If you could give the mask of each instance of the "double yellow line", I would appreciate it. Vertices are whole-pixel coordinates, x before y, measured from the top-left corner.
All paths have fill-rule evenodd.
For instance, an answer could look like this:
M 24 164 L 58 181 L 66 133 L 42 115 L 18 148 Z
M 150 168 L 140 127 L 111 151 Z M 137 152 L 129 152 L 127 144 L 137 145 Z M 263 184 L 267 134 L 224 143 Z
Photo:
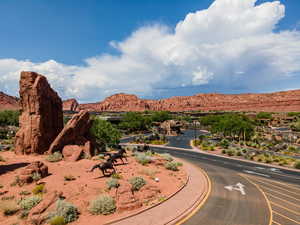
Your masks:
M 188 220 L 197 213 L 200 208 L 204 205 L 208 198 L 211 192 L 212 186 L 210 179 L 208 175 L 202 168 L 197 168 L 201 170 L 204 175 L 205 175 L 208 182 L 208 191 L 205 197 L 204 198 L 196 208 L 191 211 L 193 212 L 191 212 L 186 216 L 177 222 L 176 225 L 180 225 L 187 221 Z

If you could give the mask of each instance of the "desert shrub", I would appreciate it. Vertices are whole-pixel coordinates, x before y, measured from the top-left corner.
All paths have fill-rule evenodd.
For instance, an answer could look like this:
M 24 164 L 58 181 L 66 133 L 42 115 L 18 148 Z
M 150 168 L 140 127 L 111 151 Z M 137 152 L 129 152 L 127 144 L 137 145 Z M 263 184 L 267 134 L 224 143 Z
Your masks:
M 46 159 L 47 161 L 52 162 L 56 162 L 61 161 L 63 157 L 61 153 L 59 152 L 55 152 L 52 154 L 47 156 Z
M 173 159 L 171 155 L 167 153 L 162 153 L 164 154 L 160 154 L 160 155 L 164 160 L 169 161 L 173 161 Z
M 16 201 L 11 200 L 9 201 L 1 201 L 0 204 L 0 208 L 3 214 L 6 216 L 14 215 L 15 213 L 19 211 L 19 207 Z
M 235 154 L 235 150 L 233 149 L 228 149 L 230 150 L 226 150 L 228 151 L 226 152 L 228 156 L 234 156 Z
M 92 214 L 97 215 L 101 214 L 105 215 L 113 213 L 116 209 L 116 205 L 115 201 L 111 196 L 107 195 L 101 195 L 96 198 L 96 199 L 91 201 L 89 210 Z
M 132 191 L 137 191 L 141 189 L 139 188 L 141 188 L 146 184 L 146 180 L 145 182 L 144 178 L 140 177 L 131 177 L 133 178 L 129 179 L 129 184 L 130 182 Z
M 119 179 L 111 178 L 107 180 L 106 183 L 107 186 L 109 190 L 113 188 L 118 188 L 120 185 L 119 181 L 117 180 Z
M 6 162 L 6 161 L 0 154 L 0 162 Z
M 176 166 L 183 166 L 183 163 L 179 162 L 174 162 L 178 165 Z
M 15 177 L 14 181 L 9 185 L 12 186 L 16 186 L 16 185 L 20 186 L 20 187 L 24 185 L 23 181 L 22 183 L 19 176 L 15 176 Z
M 35 196 L 31 196 L 21 200 L 19 203 L 20 207 L 25 210 L 29 210 L 31 209 L 35 206 L 41 202 L 42 198 L 38 195 L 33 195 Z
M 222 151 L 222 154 L 226 154 L 226 150 L 224 148 Z
M 37 185 L 33 188 L 32 193 L 36 195 L 38 194 L 42 194 L 44 191 L 45 184 L 44 186 L 44 184 L 40 184 L 38 185 Z
M 118 179 L 122 179 L 122 176 L 118 173 L 113 173 L 111 176 L 111 178 Z
M 52 225 L 64 225 L 66 224 L 65 220 L 63 216 L 56 216 L 52 217 L 49 221 L 49 224 Z
M 30 195 L 31 193 L 31 192 L 24 190 L 20 192 L 19 195 Z
M 65 201 L 66 200 L 57 200 L 56 204 L 56 208 L 54 212 L 52 212 L 48 215 L 49 221 L 56 217 L 63 217 L 66 224 L 74 221 L 78 219 L 79 215 L 79 211 L 78 211 L 77 207 L 70 203 Z
M 4 187 L 1 183 L 0 185 L 0 189 Z
M 296 161 L 294 164 L 294 168 L 299 169 L 300 169 L 300 160 Z
M 152 161 L 152 157 L 147 155 L 144 153 L 136 153 L 135 156 L 136 161 L 141 164 L 144 165 L 146 165 Z
M 40 173 L 36 172 L 31 175 L 31 176 L 33 180 L 33 181 L 37 181 L 41 179 L 41 177 Z
M 165 168 L 169 170 L 176 171 L 180 170 L 178 168 L 178 164 L 175 162 L 168 162 L 165 164 Z
M 209 146 L 208 149 L 210 151 L 214 151 L 215 150 L 214 146 Z
M 222 139 L 219 143 L 219 145 L 223 148 L 227 149 L 229 147 L 230 143 L 227 139 Z
M 166 141 L 162 140 L 154 140 L 150 141 L 150 144 L 157 145 L 162 145 L 166 144 Z
M 236 155 L 238 156 L 242 156 L 242 152 L 241 151 L 237 151 Z
M 64 177 L 64 181 L 69 181 L 76 180 L 76 178 L 72 175 L 65 175 Z

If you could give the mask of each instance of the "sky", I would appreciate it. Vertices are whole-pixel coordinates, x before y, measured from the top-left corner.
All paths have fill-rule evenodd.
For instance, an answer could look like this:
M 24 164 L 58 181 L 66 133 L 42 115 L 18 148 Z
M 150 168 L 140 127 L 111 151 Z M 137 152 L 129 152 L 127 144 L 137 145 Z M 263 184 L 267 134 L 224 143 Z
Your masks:
M 21 71 L 35 71 L 46 76 L 51 85 L 63 99 L 75 98 L 80 102 L 92 102 L 101 100 L 113 94 L 122 92 L 139 95 L 139 97 L 156 99 L 175 96 L 214 92 L 221 93 L 272 92 L 300 88 L 300 0 L 284 0 L 278 1 L 264 0 L 91 0 L 0 0 L 0 90 L 11 95 L 18 96 L 18 82 Z

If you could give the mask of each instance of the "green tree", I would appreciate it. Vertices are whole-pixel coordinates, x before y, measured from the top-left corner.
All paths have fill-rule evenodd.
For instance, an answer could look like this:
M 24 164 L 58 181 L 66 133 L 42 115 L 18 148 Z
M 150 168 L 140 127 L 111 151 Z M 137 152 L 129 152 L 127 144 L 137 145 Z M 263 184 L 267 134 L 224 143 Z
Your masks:
M 148 130 L 152 122 L 150 117 L 148 116 L 144 116 L 140 113 L 136 112 L 129 112 L 125 114 L 124 115 L 119 125 L 119 128 L 122 129 L 126 130 L 130 132 L 143 131 Z
M 165 111 L 158 111 L 154 112 L 151 116 L 151 120 L 154 122 L 163 122 L 167 120 L 171 120 L 172 118 L 171 114 L 169 113 L 171 112 Z
M 110 122 L 97 118 L 96 117 L 93 121 L 93 124 L 91 128 L 91 132 L 96 138 L 98 140 L 102 143 L 103 143 L 109 146 L 112 146 L 119 143 L 121 136 L 121 135 L 120 131 L 113 126 Z
M 272 113 L 266 112 L 259 112 L 256 116 L 256 118 L 261 119 L 272 119 Z
M 0 126 L 9 126 L 7 125 L 15 126 L 19 126 L 19 118 L 20 112 L 17 110 L 5 110 L 0 112 Z
M 300 119 L 298 119 L 297 122 L 293 123 L 291 126 L 291 128 L 293 131 L 300 132 Z

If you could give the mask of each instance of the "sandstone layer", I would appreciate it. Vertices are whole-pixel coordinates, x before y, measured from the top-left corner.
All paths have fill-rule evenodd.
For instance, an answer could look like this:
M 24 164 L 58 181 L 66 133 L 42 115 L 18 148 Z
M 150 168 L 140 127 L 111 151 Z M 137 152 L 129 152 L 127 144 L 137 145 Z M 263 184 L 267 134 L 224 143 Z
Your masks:
M 20 128 L 16 135 L 16 142 L 15 149 L 16 153 L 29 154 L 31 153 L 42 154 L 48 150 L 50 145 L 62 129 L 63 127 L 63 122 L 62 101 L 58 95 L 50 86 L 45 77 L 34 72 L 22 72 L 20 80 L 20 104 L 22 112 L 20 119 Z
M 66 111 L 79 111 L 80 109 L 78 102 L 77 103 L 76 99 L 72 98 L 74 99 L 68 99 L 63 101 L 63 110 Z
M 0 110 L 15 110 L 19 109 L 19 105 L 18 98 L 11 96 L 8 95 L 0 91 Z
M 294 90 L 292 91 L 277 92 L 264 94 L 219 94 L 215 93 L 211 94 L 199 94 L 192 96 L 173 97 L 159 100 L 153 100 L 141 99 L 134 95 L 124 94 L 116 94 L 107 98 L 102 102 L 87 104 L 80 104 L 81 109 L 85 109 L 91 111 L 136 111 L 152 110 L 156 111 L 160 110 L 175 111 L 194 111 L 198 110 L 205 111 L 213 110 L 234 111 L 258 111 L 281 112 L 300 111 L 300 90 Z
M 65 158 L 74 158 L 78 159 L 82 151 L 86 156 L 90 156 L 94 155 L 94 151 L 95 145 L 94 141 L 90 134 L 90 128 L 92 124 L 88 111 L 82 110 L 71 118 L 56 138 L 51 145 L 49 149 L 49 153 L 51 154 L 58 151 L 64 153 Z M 71 155 L 73 154 L 78 156 L 76 157 Z M 74 145 L 78 146 L 75 149 Z M 78 149 L 81 148 L 82 150 Z

